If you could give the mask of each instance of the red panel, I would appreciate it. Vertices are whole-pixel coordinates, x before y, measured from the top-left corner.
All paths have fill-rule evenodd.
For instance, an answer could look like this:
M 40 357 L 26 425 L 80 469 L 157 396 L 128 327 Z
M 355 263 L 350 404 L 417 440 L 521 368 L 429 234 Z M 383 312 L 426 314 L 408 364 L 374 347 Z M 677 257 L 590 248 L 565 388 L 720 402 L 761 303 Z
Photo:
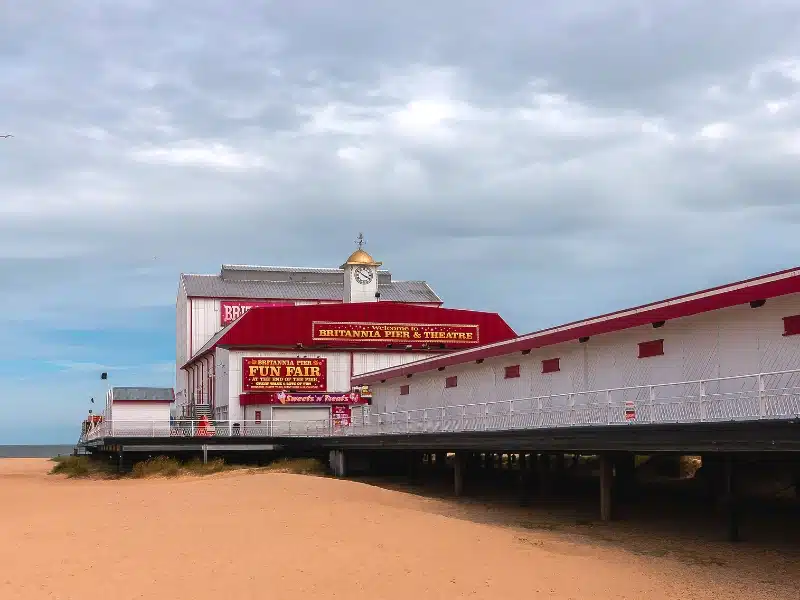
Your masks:
M 255 418 L 255 423 L 257 424 L 261 423 L 262 417 L 262 411 L 258 410 L 256 412 L 255 410 L 255 415 L 254 420 Z
M 220 325 L 225 326 L 232 322 L 240 317 L 252 308 L 259 307 L 293 306 L 295 302 L 275 301 L 220 301 Z
M 296 348 L 299 344 L 306 348 L 350 348 L 404 351 L 407 341 L 376 339 L 366 344 L 362 341 L 354 343 L 352 339 L 344 340 L 318 341 L 313 338 L 313 322 L 385 324 L 401 324 L 419 326 L 477 326 L 480 333 L 480 343 L 494 343 L 514 338 L 516 334 L 500 316 L 494 313 L 387 302 L 351 303 L 289 306 L 250 309 L 213 345 L 206 349 L 203 354 L 218 346 L 233 348 Z M 465 346 L 463 339 L 456 347 L 452 340 L 427 340 L 430 350 L 440 351 Z M 415 341 L 411 345 L 421 347 L 425 340 Z M 185 367 L 198 359 L 199 355 L 186 363 Z
M 361 397 L 358 393 L 350 392 L 332 393 L 326 392 L 288 393 L 281 392 L 273 393 L 256 392 L 240 394 L 240 406 L 259 405 L 293 405 L 316 404 L 343 404 L 354 405 L 367 404 L 369 399 Z
M 774 298 L 800 292 L 800 274 L 771 281 L 758 281 L 798 270 L 792 269 L 757 278 L 654 303 L 548 329 L 518 337 L 505 342 L 467 350 L 378 372 L 354 377 L 354 383 L 361 385 L 373 383 L 409 374 L 468 363 L 483 358 L 492 358 L 522 351 L 545 347 L 585 337 L 595 336 L 650 324 L 654 322 L 676 319 L 745 304 L 755 300 Z
M 333 405 L 331 408 L 331 417 L 332 421 L 335 426 L 350 426 L 352 419 L 352 407 L 347 405 Z
M 435 344 L 478 345 L 480 341 L 480 329 L 478 325 L 450 324 L 365 323 L 364 323 L 313 322 L 312 337 L 315 342 L 345 342 L 351 345 L 373 345 L 377 343 L 411 345 Z
M 408 385 L 403 385 L 401 386 L 400 387 L 400 395 L 409 395 L 410 391 L 410 386 Z
M 542 373 L 544 374 L 558 372 L 560 371 L 560 358 L 553 358 L 549 359 L 542 360 Z
M 510 366 L 505 366 L 505 379 L 516 378 L 520 378 L 520 365 L 514 365 Z
M 662 355 L 664 354 L 663 339 L 658 339 L 639 343 L 638 346 L 639 351 L 638 358 L 648 358 Z
M 242 374 L 242 390 L 246 392 L 253 391 L 279 391 L 283 390 L 308 391 L 323 391 L 327 389 L 327 359 L 323 358 L 263 357 L 243 357 L 241 366 Z
M 445 379 L 445 388 L 452 388 L 457 387 L 458 380 L 457 376 L 450 376 Z
M 783 318 L 784 326 L 784 336 L 800 335 L 800 315 L 794 315 L 792 316 L 788 316 Z

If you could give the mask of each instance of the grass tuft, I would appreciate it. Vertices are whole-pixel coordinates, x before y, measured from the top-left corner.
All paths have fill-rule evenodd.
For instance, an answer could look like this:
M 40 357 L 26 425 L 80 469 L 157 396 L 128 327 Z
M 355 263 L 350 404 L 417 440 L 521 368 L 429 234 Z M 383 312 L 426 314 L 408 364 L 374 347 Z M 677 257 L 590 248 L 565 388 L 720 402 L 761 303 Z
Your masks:
M 163 456 L 157 456 L 155 457 L 135 464 L 131 474 L 133 478 L 164 477 L 174 477 L 179 475 L 181 471 L 181 464 L 177 459 Z
M 189 474 L 198 475 L 208 475 L 218 473 L 233 468 L 226 464 L 223 458 L 210 459 L 206 465 L 199 459 L 194 459 L 190 461 L 183 466 L 183 471 Z
M 322 475 L 326 474 L 327 470 L 324 464 L 319 460 L 312 458 L 285 458 L 274 461 L 263 469 L 269 472 L 298 474 L 309 475 Z

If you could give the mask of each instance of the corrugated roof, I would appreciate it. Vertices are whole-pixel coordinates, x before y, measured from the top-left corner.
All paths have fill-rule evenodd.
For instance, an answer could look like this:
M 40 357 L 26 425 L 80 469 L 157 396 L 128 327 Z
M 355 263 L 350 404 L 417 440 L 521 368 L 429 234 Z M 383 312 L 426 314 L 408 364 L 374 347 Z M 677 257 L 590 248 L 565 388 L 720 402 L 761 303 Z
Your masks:
M 297 267 L 275 266 L 243 265 L 223 264 L 221 270 L 249 272 L 247 271 L 283 273 L 292 274 L 297 273 L 308 274 L 343 274 L 343 269 L 333 267 L 329 268 L 323 267 Z M 381 274 L 389 274 L 389 270 L 377 270 Z
M 174 392 L 173 388 L 144 387 L 112 387 L 112 399 L 115 401 L 174 401 Z
M 240 281 L 224 280 L 218 275 L 181 274 L 181 279 L 188 297 L 261 299 L 333 300 L 342 300 L 344 295 L 344 283 L 318 282 L 262 281 Z M 378 283 L 378 289 L 382 300 L 398 302 L 419 302 L 442 303 L 441 299 L 425 281 L 393 281 L 389 283 Z

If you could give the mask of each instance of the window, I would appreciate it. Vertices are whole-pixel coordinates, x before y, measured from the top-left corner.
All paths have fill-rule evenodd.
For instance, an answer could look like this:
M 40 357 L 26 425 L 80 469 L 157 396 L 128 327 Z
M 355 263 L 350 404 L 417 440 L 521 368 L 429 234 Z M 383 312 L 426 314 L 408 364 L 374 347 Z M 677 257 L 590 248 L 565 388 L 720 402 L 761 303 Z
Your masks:
M 262 419 L 262 411 L 258 410 L 256 410 L 255 413 L 255 422 L 256 424 L 260 424 Z
M 403 385 L 401 386 L 400 387 L 400 395 L 409 395 L 410 391 L 410 386 L 408 385 Z
M 793 316 L 783 317 L 784 326 L 784 336 L 800 335 L 800 315 L 794 315 Z
M 458 381 L 457 376 L 450 376 L 445 379 L 445 388 L 452 388 L 457 387 L 457 385 Z
M 514 378 L 520 378 L 520 365 L 513 365 L 511 366 L 505 366 L 505 379 Z
M 542 360 L 542 373 L 544 374 L 558 372 L 560 371 L 560 358 L 553 358 L 549 359 Z
M 664 354 L 663 344 L 664 340 L 660 339 L 638 343 L 639 351 L 638 358 L 646 358 L 659 356 Z

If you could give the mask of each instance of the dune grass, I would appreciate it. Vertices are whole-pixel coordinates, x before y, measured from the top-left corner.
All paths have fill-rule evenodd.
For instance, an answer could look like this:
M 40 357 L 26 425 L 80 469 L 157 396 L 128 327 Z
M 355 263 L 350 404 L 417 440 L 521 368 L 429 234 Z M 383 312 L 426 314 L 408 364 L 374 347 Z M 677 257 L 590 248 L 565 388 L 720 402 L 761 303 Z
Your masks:
M 70 456 L 55 457 L 51 460 L 55 463 L 50 472 L 52 474 L 58 474 L 65 475 L 69 478 L 110 477 L 116 476 L 114 466 L 106 462 L 87 456 Z
M 67 456 L 53 458 L 54 465 L 51 470 L 51 474 L 65 475 L 69 478 L 103 478 L 107 479 L 128 478 L 140 479 L 161 477 L 170 478 L 184 475 L 197 476 L 205 476 L 238 469 L 245 470 L 255 473 L 266 472 L 311 475 L 325 475 L 326 467 L 321 461 L 311 458 L 285 458 L 279 459 L 264 467 L 254 468 L 248 465 L 227 464 L 223 458 L 216 458 L 204 463 L 198 457 L 184 462 L 168 456 L 157 456 L 135 463 L 130 473 L 118 474 L 115 463 L 106 462 L 93 456 Z
M 308 475 L 325 475 L 327 472 L 326 466 L 320 460 L 312 458 L 284 458 L 274 461 L 265 467 L 255 471 L 262 471 L 278 473 L 286 473 Z

